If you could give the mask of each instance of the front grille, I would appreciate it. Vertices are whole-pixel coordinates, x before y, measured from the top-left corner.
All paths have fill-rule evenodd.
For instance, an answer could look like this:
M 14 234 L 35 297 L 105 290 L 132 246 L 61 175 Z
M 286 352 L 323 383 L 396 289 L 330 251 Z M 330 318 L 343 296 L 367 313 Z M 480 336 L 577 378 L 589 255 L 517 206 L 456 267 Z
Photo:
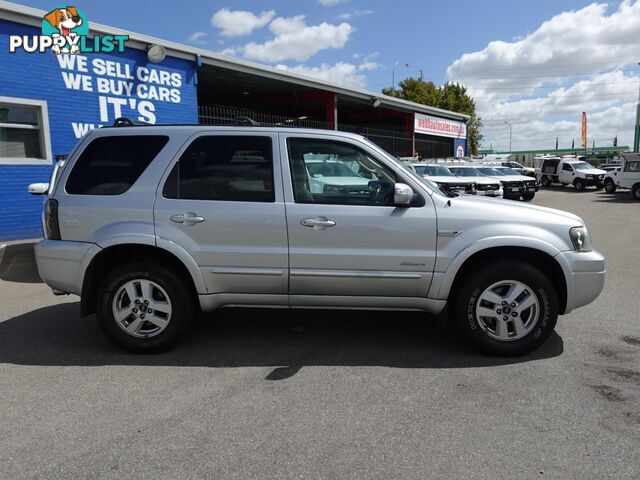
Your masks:
M 489 184 L 487 185 L 477 185 L 476 189 L 480 191 L 493 190 L 499 190 L 500 188 L 501 187 L 497 184 Z

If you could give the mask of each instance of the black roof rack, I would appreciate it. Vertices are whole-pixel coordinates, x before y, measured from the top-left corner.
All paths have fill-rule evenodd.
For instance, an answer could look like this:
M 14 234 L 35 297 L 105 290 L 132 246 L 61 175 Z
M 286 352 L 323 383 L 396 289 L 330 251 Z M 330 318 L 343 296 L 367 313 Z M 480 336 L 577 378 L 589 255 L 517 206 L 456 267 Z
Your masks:
M 262 125 L 258 122 L 247 116 L 239 116 L 234 119 L 234 121 L 235 125 L 240 126 L 259 126 Z
M 114 120 L 113 126 L 116 127 L 142 126 L 147 126 L 152 124 L 149 124 L 149 123 L 131 119 L 127 117 L 119 117 Z

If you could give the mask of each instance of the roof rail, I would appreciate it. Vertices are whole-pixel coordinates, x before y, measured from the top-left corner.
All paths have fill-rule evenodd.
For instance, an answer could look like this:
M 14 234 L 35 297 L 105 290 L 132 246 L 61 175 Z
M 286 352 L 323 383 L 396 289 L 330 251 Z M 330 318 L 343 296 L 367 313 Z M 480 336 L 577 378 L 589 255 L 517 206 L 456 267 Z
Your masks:
M 234 121 L 235 125 L 240 126 L 259 126 L 262 125 L 258 122 L 247 116 L 239 116 L 234 119 Z
M 149 123 L 131 119 L 127 117 L 119 117 L 114 120 L 113 126 L 116 127 L 142 126 L 147 126 L 152 124 L 149 124 Z

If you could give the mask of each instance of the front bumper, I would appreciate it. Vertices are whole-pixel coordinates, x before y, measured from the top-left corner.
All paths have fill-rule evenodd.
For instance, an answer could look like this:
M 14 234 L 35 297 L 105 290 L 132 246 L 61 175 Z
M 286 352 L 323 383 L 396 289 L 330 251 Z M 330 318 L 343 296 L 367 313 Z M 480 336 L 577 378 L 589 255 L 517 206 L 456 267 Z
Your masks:
M 589 178 L 585 179 L 586 185 L 587 186 L 598 186 L 603 185 L 604 181 L 604 176 L 596 176 L 598 177 Z
M 55 291 L 80 295 L 85 271 L 90 261 L 101 248 L 93 243 L 50 240 L 44 239 L 37 243 L 34 248 L 38 272 L 42 280 Z
M 596 251 L 588 252 L 565 251 L 558 254 L 556 258 L 564 271 L 567 284 L 567 304 L 564 312 L 561 313 L 566 314 L 577 308 L 584 306 L 594 301 L 603 290 L 606 274 L 605 259 L 601 254 Z
M 477 190 L 477 195 L 482 196 L 492 197 L 496 198 L 503 197 L 504 191 L 502 187 L 498 188 L 500 189 L 488 190 Z

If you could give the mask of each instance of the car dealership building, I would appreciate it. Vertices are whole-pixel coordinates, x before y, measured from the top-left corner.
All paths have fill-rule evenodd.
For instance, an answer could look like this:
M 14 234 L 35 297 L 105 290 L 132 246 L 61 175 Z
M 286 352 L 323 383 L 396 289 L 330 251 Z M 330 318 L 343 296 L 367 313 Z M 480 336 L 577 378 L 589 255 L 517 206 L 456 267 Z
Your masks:
M 85 49 L 75 54 L 55 54 L 51 51 L 27 51 L 45 32 L 45 16 L 48 12 L 0 1 L 0 200 L 4 208 L 0 212 L 0 241 L 40 236 L 41 197 L 31 196 L 26 192 L 28 184 L 48 181 L 55 159 L 69 154 L 77 141 L 90 129 L 112 124 L 114 119 L 122 116 L 154 124 L 231 124 L 237 116 L 247 116 L 266 124 L 343 130 L 362 134 L 396 156 L 411 156 L 415 151 L 424 157 L 466 156 L 467 116 L 399 99 L 362 89 L 339 85 L 211 52 L 85 21 L 87 31 Z M 127 38 L 121 52 L 105 40 Z M 23 47 L 15 48 L 21 40 Z

